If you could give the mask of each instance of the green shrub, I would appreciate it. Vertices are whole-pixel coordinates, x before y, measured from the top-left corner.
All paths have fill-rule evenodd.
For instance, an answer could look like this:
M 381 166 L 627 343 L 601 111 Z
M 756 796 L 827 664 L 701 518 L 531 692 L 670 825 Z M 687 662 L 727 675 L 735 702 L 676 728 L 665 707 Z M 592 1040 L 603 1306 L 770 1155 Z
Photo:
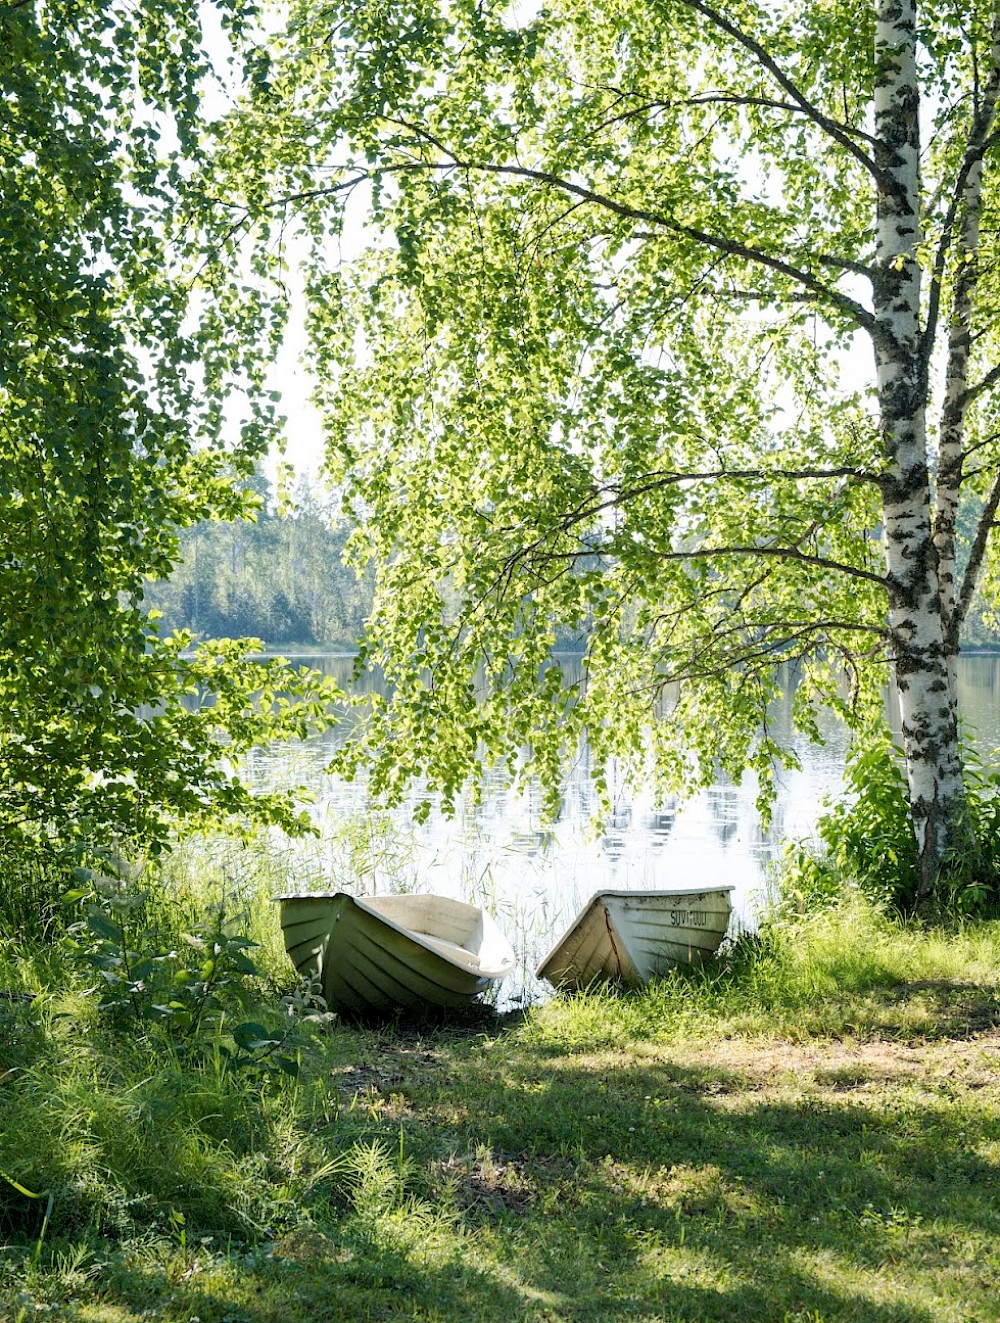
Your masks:
M 78 868 L 78 880 L 84 884 L 66 897 L 68 901 L 82 906 L 83 916 L 69 928 L 61 943 L 71 966 L 96 978 L 93 993 L 105 1019 L 115 1026 L 158 1026 L 174 1049 L 192 1056 L 209 1057 L 226 1071 L 281 1072 L 294 1076 L 298 1071 L 297 1051 L 301 1044 L 293 1016 L 287 1014 L 281 1023 L 267 1025 L 246 1016 L 260 1001 L 260 971 L 250 954 L 258 944 L 240 931 L 232 931 L 223 905 L 212 907 L 202 918 L 178 932 L 165 934 L 159 925 L 149 925 L 150 893 L 129 889 L 114 878 Z
M 859 743 L 846 761 L 844 797 L 827 804 L 816 825 L 817 843 L 792 841 L 784 852 L 776 906 L 783 912 L 802 912 L 836 905 L 854 887 L 872 902 L 906 914 L 915 908 L 919 877 L 918 861 L 901 752 L 886 736 Z M 964 762 L 968 807 L 977 844 L 976 851 L 950 860 L 946 868 L 947 900 L 945 908 L 956 914 L 982 913 L 996 900 L 1000 868 L 1000 771 L 985 767 L 975 749 L 965 746 Z

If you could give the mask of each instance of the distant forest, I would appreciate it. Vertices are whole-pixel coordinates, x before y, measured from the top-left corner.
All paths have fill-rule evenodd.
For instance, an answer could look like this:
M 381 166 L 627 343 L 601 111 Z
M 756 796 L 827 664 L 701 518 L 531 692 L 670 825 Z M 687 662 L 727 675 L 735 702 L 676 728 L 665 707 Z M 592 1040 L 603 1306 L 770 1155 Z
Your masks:
M 269 647 L 354 648 L 372 604 L 373 574 L 371 567 L 361 578 L 342 561 L 349 528 L 339 511 L 338 499 L 307 474 L 298 477 L 288 510 L 281 510 L 268 478 L 261 471 L 252 483 L 263 503 L 256 521 L 201 523 L 181 533 L 182 559 L 170 579 L 150 584 L 145 603 L 163 613 L 165 630 L 188 629 L 198 638 L 259 636 Z M 980 590 L 974 600 L 963 630 L 964 647 L 996 649 L 1000 643 L 995 617 Z M 560 634 L 557 646 L 573 651 L 581 647 L 580 635 Z M 963 511 L 959 526 L 971 524 L 971 512 Z
M 145 604 L 163 613 L 163 630 L 189 629 L 197 638 L 259 636 L 268 647 L 286 648 L 290 645 L 330 648 L 352 648 L 361 634 L 372 600 L 371 574 L 360 579 L 342 560 L 349 529 L 339 515 L 338 501 L 307 476 L 298 477 L 289 511 L 281 513 L 268 479 L 261 472 L 252 484 L 264 502 L 256 520 L 231 523 L 207 522 L 193 526 L 181 534 L 182 559 L 170 579 L 149 584 Z

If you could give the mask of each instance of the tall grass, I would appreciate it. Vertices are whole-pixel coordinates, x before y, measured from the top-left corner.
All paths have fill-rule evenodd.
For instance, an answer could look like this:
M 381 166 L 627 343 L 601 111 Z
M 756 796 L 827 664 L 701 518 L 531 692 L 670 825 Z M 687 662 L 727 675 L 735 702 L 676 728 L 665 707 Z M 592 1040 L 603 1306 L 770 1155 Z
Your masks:
M 43 843 L 13 842 L 0 840 L 0 940 L 30 946 L 45 942 L 51 933 L 60 926 L 63 914 L 62 897 L 71 885 L 73 860 L 64 852 L 48 848 Z
M 889 915 L 857 894 L 837 907 L 792 919 L 765 921 L 756 933 L 742 935 L 718 960 L 701 969 L 680 970 L 632 995 L 608 988 L 553 1003 L 535 1022 L 536 1032 L 550 1045 L 561 1038 L 567 1048 L 626 1040 L 674 1041 L 707 1033 L 769 1037 L 779 1034 L 794 1040 L 819 1035 L 896 1033 L 933 1032 L 939 1015 L 950 1024 L 950 1009 L 960 1003 L 967 988 L 976 987 L 982 1017 L 1000 987 L 1000 922 L 957 922 L 947 929 Z M 903 1016 L 894 992 L 906 989 L 909 1007 Z
M 232 1026 L 241 1015 L 269 1025 L 290 1017 L 280 998 L 296 990 L 270 894 L 289 888 L 283 858 L 265 846 L 212 844 L 180 854 L 139 881 L 148 892 L 139 925 L 158 950 L 178 948 L 210 919 L 251 940 L 258 971 L 231 984 L 194 1033 L 177 1033 L 166 1019 L 101 1008 L 100 972 L 82 957 L 66 927 L 79 914 L 54 898 L 50 918 L 28 939 L 20 920 L 0 937 L 0 1319 L 55 1316 L 98 1323 L 156 1317 L 175 1323 L 300 1323 L 317 1318 L 567 1322 L 608 1317 L 748 1322 L 763 1318 L 918 1323 L 989 1318 L 990 1237 L 1000 1226 L 984 1177 L 995 1169 L 1000 1108 L 984 1088 L 927 1101 L 929 1087 L 837 1102 L 859 1073 L 830 1068 L 830 1097 L 787 1091 L 764 1107 L 759 1079 L 742 1096 L 737 1069 L 724 1060 L 725 1044 L 949 1039 L 999 1021 L 1000 924 L 979 922 L 938 929 L 889 918 L 859 899 L 811 916 L 765 924 L 706 968 L 676 974 L 634 994 L 599 989 L 466 1027 L 404 1023 L 364 1029 L 325 1020 L 294 1020 L 298 1073 L 234 1063 Z M 935 1184 L 938 1148 L 962 1181 Z M 906 1194 L 911 1153 L 919 1154 L 918 1194 Z M 976 1260 L 976 1278 L 957 1271 L 963 1243 Z M 897 1279 L 920 1305 L 893 1305 Z M 857 1240 L 872 1262 L 851 1259 Z M 717 1107 L 708 1086 L 728 1090 Z

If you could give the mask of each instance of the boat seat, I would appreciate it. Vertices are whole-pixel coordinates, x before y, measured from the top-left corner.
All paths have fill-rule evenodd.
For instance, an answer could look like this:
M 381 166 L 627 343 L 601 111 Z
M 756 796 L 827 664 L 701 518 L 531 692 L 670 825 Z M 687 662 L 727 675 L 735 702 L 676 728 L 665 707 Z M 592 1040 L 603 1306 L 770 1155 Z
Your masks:
M 482 962 L 479 954 L 451 940 L 420 932 L 415 932 L 422 944 L 436 951 L 454 961 L 459 961 L 470 968 L 478 968 Z

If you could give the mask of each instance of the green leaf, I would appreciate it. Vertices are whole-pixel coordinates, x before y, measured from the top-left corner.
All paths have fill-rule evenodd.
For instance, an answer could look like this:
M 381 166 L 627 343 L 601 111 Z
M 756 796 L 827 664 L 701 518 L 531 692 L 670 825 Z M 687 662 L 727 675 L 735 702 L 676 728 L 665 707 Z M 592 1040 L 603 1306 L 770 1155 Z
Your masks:
M 94 910 L 87 914 L 87 926 L 97 937 L 120 944 L 124 939 L 123 928 L 102 912 Z
M 260 971 L 255 963 L 237 951 L 235 952 L 229 952 L 227 957 L 230 967 L 237 972 L 250 976 L 259 976 Z
M 48 1191 L 37 1193 L 32 1192 L 1 1168 L 0 1169 L 0 1176 L 10 1185 L 21 1194 L 26 1197 L 34 1200 L 46 1197 Z
M 279 1046 L 284 1039 L 280 1036 L 274 1036 L 261 1024 L 254 1022 L 247 1022 L 232 1028 L 232 1036 L 238 1047 L 246 1051 L 254 1051 Z

